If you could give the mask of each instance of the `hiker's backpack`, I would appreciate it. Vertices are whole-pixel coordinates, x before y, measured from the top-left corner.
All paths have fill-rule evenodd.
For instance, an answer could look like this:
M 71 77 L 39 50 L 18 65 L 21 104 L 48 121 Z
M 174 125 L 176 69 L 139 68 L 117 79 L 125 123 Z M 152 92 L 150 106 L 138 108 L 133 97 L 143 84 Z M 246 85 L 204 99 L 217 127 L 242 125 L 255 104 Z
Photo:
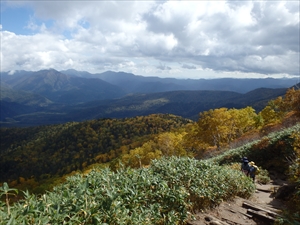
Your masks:
M 255 173 L 256 175 L 259 174 L 260 170 L 256 165 L 253 165 L 254 168 L 255 166 Z

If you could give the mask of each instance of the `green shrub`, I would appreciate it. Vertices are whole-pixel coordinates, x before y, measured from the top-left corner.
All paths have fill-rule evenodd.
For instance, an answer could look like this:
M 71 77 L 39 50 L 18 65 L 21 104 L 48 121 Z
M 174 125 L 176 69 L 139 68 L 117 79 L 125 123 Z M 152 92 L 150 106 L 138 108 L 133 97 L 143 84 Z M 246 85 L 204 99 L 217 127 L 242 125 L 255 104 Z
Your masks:
M 256 181 L 261 184 L 268 184 L 270 181 L 271 180 L 269 176 L 269 172 L 267 170 L 260 168 L 259 168 L 260 170 L 259 174 L 256 175 Z
M 12 206 L 10 215 L 8 215 L 6 206 L 2 203 L 0 210 L 1 224 L 109 224 L 113 225 L 138 224 L 184 224 L 186 220 L 192 216 L 192 211 L 214 206 L 225 200 L 232 198 L 236 195 L 243 197 L 249 197 L 255 188 L 252 182 L 241 173 L 232 169 L 228 166 L 221 166 L 188 158 L 171 157 L 153 161 L 152 165 L 148 168 L 134 169 L 126 168 L 114 172 L 109 169 L 95 170 L 86 175 L 76 175 L 68 178 L 66 183 L 56 186 L 51 192 L 38 196 L 24 192 L 25 198 Z
M 209 162 L 213 162 L 221 165 L 225 164 L 229 164 L 239 162 L 243 156 L 247 156 L 250 160 L 255 162 L 257 166 L 262 166 L 264 169 L 276 171 L 280 173 L 285 173 L 289 169 L 289 165 L 287 161 L 286 162 L 286 157 L 294 153 L 293 144 L 294 140 L 291 136 L 292 133 L 300 131 L 300 122 L 294 126 L 283 130 L 271 133 L 263 138 L 262 140 L 257 140 L 246 144 L 237 148 L 228 150 L 221 154 L 212 158 L 206 160 Z

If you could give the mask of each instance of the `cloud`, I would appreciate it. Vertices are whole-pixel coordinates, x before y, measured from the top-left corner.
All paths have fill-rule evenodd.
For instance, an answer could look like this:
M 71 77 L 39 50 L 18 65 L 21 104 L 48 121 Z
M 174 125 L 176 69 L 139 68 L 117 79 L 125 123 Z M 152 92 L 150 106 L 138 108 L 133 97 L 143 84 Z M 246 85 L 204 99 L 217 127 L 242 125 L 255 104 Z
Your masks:
M 184 64 L 183 63 L 182 68 L 189 69 L 195 69 L 198 67 L 191 65 Z
M 1 71 L 25 69 L 34 70 L 53 68 L 60 70 L 71 68 L 92 72 L 102 72 L 106 70 L 133 72 L 146 76 L 153 75 L 186 77 L 192 74 L 200 76 L 207 76 L 207 71 L 214 71 L 217 75 L 239 74 L 243 76 L 255 74 L 274 76 L 279 74 L 290 75 L 299 75 L 299 2 L 295 1 L 148 1 L 24 1 L 18 2 L 8 0 L 2 13 L 8 8 L 21 10 L 23 6 L 31 8 L 34 13 L 28 16 L 24 29 L 30 29 L 33 33 L 26 35 L 11 30 L 4 20 L 0 26 L 2 45 L 1 52 L 2 60 Z M 16 14 L 16 22 L 23 22 L 18 20 Z
M 159 63 L 161 64 L 156 67 L 156 68 L 160 70 L 172 70 L 172 68 L 168 66 L 164 65 L 166 64 Z

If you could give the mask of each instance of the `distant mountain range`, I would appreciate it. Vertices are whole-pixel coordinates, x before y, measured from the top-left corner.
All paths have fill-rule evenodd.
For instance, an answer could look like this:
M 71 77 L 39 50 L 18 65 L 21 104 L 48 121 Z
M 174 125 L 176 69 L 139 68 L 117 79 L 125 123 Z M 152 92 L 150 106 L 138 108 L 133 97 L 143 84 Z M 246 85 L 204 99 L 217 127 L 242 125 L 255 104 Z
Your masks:
M 236 108 L 251 106 L 258 110 L 262 109 L 269 100 L 285 94 L 286 89 L 296 84 L 297 79 L 275 79 L 271 78 L 261 79 L 235 79 L 231 78 L 217 79 L 184 79 L 149 77 L 138 76 L 130 73 L 108 71 L 100 74 L 92 74 L 87 72 L 74 70 L 58 71 L 51 69 L 34 72 L 24 71 L 18 71 L 13 75 L 1 72 L 1 113 L 0 120 L 1 126 L 27 126 L 60 123 L 71 121 L 79 121 L 104 117 L 111 117 L 120 118 L 159 113 L 169 113 L 196 120 L 200 112 L 219 107 Z
M 207 90 L 230 91 L 241 93 L 246 93 L 255 89 L 260 88 L 288 88 L 297 83 L 297 79 L 277 79 L 271 78 L 257 79 L 241 79 L 231 78 L 209 79 L 181 79 L 169 78 L 149 77 L 145 77 L 123 72 L 116 72 L 108 71 L 103 73 L 97 74 L 91 74 L 87 72 L 82 72 L 70 69 L 60 72 L 72 76 L 82 77 L 89 78 L 98 78 L 116 86 L 120 87 L 128 93 L 151 93 L 171 91 L 186 90 Z
M 118 98 L 123 96 L 127 93 L 118 87 L 98 78 L 85 78 L 67 75 L 58 71 L 52 69 L 50 70 L 43 70 L 25 75 L 21 72 L 13 75 L 7 75 L 1 74 L 1 83 L 4 83 L 9 86 L 14 90 L 19 91 L 29 91 L 36 94 L 41 95 L 53 102 L 60 103 L 69 104 L 73 104 L 95 100 L 101 100 L 114 98 Z

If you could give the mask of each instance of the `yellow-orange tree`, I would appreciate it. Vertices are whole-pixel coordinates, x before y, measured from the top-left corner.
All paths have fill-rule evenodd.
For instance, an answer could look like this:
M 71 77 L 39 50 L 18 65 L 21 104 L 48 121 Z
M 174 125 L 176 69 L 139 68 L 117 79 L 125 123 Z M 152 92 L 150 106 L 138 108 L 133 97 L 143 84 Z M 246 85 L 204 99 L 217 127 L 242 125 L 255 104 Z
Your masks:
M 300 90 L 296 90 L 293 88 L 287 90 L 286 94 L 282 97 L 282 96 L 279 97 L 274 100 L 269 101 L 267 106 L 259 113 L 259 117 L 262 119 L 261 124 L 263 126 L 280 123 L 284 117 L 288 112 L 294 111 L 298 113 L 299 116 L 300 114 Z
M 157 149 L 161 151 L 163 155 L 168 157 L 171 156 L 183 156 L 187 155 L 187 153 L 184 148 L 182 144 L 182 141 L 185 134 L 184 132 L 174 133 L 176 132 L 164 132 L 166 133 L 159 134 L 156 140 L 157 145 Z
M 277 104 L 279 109 L 283 112 L 296 111 L 300 112 L 300 90 L 296 90 L 294 88 L 288 89 L 284 97 L 285 98 L 279 97 L 275 100 L 275 104 Z
M 273 108 L 269 105 L 267 105 L 259 114 L 262 118 L 263 122 L 262 120 L 263 125 L 278 123 L 279 123 L 282 117 L 282 114 L 280 112 L 276 112 L 274 108 Z
M 150 164 L 151 160 L 160 158 L 163 156 L 167 157 L 174 156 L 187 156 L 188 154 L 186 150 L 184 149 L 183 140 L 185 133 L 179 132 L 178 133 L 174 132 L 167 132 L 159 134 L 156 138 L 145 143 L 140 147 L 135 148 L 131 150 L 126 154 L 121 155 L 121 161 L 123 165 L 128 166 L 135 168 L 145 166 Z M 118 167 L 115 164 L 114 167 Z
M 203 141 L 199 135 L 199 127 L 197 123 L 195 122 L 196 123 L 191 123 L 186 126 L 185 128 L 186 134 L 183 138 L 182 144 L 185 150 L 197 158 L 202 158 L 203 154 L 205 151 L 209 146 L 209 144 L 204 142 Z
M 207 144 L 211 146 L 215 146 L 219 149 L 220 147 L 228 145 L 232 141 L 246 132 L 251 130 L 256 127 L 256 119 L 257 115 L 252 107 L 247 107 L 239 110 L 237 109 L 232 109 L 228 110 L 227 108 L 212 109 L 201 113 L 198 122 L 198 133 L 197 135 L 200 140 L 199 143 Z
M 129 153 L 121 156 L 121 161 L 123 165 L 132 167 L 133 168 L 139 168 L 143 166 L 148 165 L 150 164 L 151 160 L 161 158 L 162 154 L 162 152 L 156 149 L 155 146 L 156 144 L 151 140 L 142 145 L 141 147 L 138 147 L 129 151 Z
M 256 114 L 254 109 L 253 108 L 248 106 L 248 107 L 240 109 L 232 109 L 228 110 L 228 112 L 231 116 L 231 121 L 232 129 L 234 129 L 234 133 L 233 138 L 237 138 L 244 134 L 245 133 L 254 129 L 257 127 L 256 120 L 257 122 L 257 114 Z
M 292 111 L 295 111 L 300 112 L 300 89 L 296 90 L 293 88 L 289 89 L 288 89 L 284 97 L 279 97 L 273 101 L 270 101 L 268 105 L 275 109 L 280 115 L 284 115 L 284 113 Z
M 229 127 L 231 127 L 230 120 L 231 116 L 228 112 L 227 108 L 219 108 L 221 109 L 216 109 L 202 112 L 198 121 L 198 125 L 199 127 L 198 131 L 198 135 L 203 142 L 213 146 L 217 146 L 217 148 L 219 148 L 228 142 L 227 137 L 231 130 Z

